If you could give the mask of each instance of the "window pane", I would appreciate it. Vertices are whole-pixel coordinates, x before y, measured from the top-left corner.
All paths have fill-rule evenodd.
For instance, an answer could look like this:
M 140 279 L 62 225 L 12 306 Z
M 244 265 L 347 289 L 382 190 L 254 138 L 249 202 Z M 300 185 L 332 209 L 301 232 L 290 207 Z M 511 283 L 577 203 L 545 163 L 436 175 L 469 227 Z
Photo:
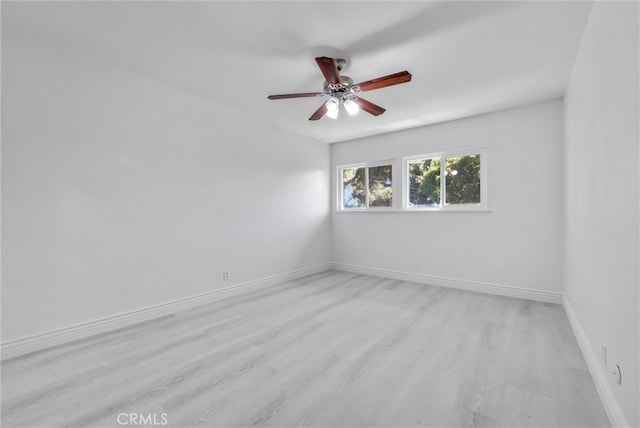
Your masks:
M 440 157 L 435 158 L 415 160 L 408 162 L 409 179 L 409 197 L 408 206 L 411 208 L 431 208 L 440 206 L 441 191 L 440 186 Z
M 353 168 L 343 169 L 343 208 L 365 208 L 365 167 L 360 167 L 358 168 Z
M 480 175 L 480 155 L 471 155 L 467 156 L 446 158 L 446 180 L 445 184 L 446 204 L 479 204 L 481 192 Z
M 368 185 L 369 193 L 369 207 L 392 207 L 392 165 L 383 165 L 385 166 L 369 167 L 369 181 Z

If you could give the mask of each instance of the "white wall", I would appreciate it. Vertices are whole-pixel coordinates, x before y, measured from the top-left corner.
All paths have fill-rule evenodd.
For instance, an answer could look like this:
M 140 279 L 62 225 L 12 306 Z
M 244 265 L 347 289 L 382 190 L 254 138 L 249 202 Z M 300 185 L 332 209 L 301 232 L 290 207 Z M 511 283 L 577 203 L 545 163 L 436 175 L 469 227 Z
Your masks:
M 7 36 L 3 31 L 2 50 L 2 254 L 2 342 L 12 341 L 192 296 L 241 283 L 321 265 L 330 261 L 329 146 L 258 122 L 209 101 L 128 72 L 58 48 Z M 223 283 L 221 271 L 230 271 L 231 279 Z
M 572 308 L 585 355 L 593 360 L 591 370 L 610 414 L 614 413 L 614 423 L 626 423 L 615 415 L 617 405 L 621 408 L 627 423 L 633 426 L 640 426 L 639 407 L 639 301 L 639 202 L 638 117 L 639 113 L 638 66 L 639 56 L 638 3 L 594 2 L 568 86 L 565 101 L 566 137 L 565 168 L 566 191 L 565 238 L 565 296 L 568 307 Z M 616 363 L 622 367 L 623 385 L 617 385 L 611 373 Z M 607 343 L 609 364 L 602 366 L 601 345 Z M 614 393 L 611 402 L 608 392 Z
M 557 100 L 548 102 L 386 135 L 340 143 L 332 145 L 332 199 L 335 212 L 337 165 L 394 158 L 395 183 L 399 185 L 402 157 L 412 155 L 482 146 L 487 148 L 489 214 L 333 212 L 334 241 L 333 246 L 334 262 L 346 265 L 380 269 L 382 274 L 404 273 L 431 282 L 444 278 L 454 285 L 463 285 L 493 291 L 485 285 L 538 290 L 557 302 L 562 291 L 563 247 L 562 221 L 563 217 L 562 179 L 563 154 L 562 102 Z M 394 191 L 395 202 L 400 203 L 399 186 Z

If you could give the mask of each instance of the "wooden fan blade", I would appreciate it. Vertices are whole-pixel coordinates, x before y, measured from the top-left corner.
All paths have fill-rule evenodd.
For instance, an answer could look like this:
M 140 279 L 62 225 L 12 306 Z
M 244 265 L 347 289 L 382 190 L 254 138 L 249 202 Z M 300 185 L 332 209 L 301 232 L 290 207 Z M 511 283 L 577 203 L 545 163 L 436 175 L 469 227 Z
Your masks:
M 327 111 L 327 107 L 325 102 L 312 114 L 312 116 L 308 119 L 313 121 L 318 120 L 324 116 Z
M 314 97 L 323 96 L 324 94 L 325 93 L 314 92 L 311 92 L 307 93 L 296 93 L 288 94 L 270 95 L 269 94 L 268 99 L 272 100 L 281 99 L 295 98 Z
M 401 72 L 381 77 L 360 83 L 356 85 L 353 85 L 357 92 L 358 91 L 363 92 L 381 88 L 398 84 L 405 83 L 411 81 L 412 75 L 407 71 L 403 71 Z
M 377 116 L 385 112 L 385 109 L 377 105 L 359 97 L 351 97 L 352 100 L 363 110 L 375 116 Z
M 327 57 L 316 57 L 315 59 L 327 83 L 332 84 L 340 84 L 341 82 L 335 59 Z

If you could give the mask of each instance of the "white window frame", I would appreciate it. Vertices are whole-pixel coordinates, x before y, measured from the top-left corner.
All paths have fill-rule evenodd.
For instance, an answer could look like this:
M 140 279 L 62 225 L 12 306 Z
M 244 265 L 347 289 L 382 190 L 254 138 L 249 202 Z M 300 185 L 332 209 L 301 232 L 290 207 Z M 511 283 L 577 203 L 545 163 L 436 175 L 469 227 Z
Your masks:
M 397 196 L 395 191 L 396 187 L 395 182 L 396 176 L 396 165 L 394 160 L 382 160 L 384 161 L 364 162 L 342 165 L 337 166 L 337 179 L 338 205 L 337 210 L 344 212 L 380 211 L 394 211 L 396 204 Z M 392 191 L 392 203 L 390 207 L 369 207 L 369 168 L 382 166 L 386 166 L 390 165 L 392 169 L 392 183 L 391 187 Z M 365 196 L 364 207 L 358 208 L 344 208 L 344 201 L 343 176 L 343 169 L 364 168 L 365 170 Z
M 459 150 L 436 152 L 432 153 L 408 156 L 402 158 L 402 211 L 411 212 L 433 212 L 488 211 L 487 152 L 485 147 L 472 148 Z M 480 170 L 481 192 L 479 204 L 460 204 L 446 205 L 446 179 L 441 174 L 441 206 L 435 207 L 431 207 L 417 208 L 409 206 L 409 172 L 408 163 L 412 161 L 439 157 L 441 164 L 441 171 L 448 157 L 468 156 L 469 155 L 480 155 Z

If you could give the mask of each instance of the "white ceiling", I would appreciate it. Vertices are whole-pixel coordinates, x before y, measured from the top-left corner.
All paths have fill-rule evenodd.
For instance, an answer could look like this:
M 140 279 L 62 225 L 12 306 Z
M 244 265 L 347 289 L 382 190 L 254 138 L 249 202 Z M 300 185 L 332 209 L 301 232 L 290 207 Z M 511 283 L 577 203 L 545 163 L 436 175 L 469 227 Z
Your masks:
M 228 106 L 244 113 L 248 122 L 262 120 L 325 142 L 335 142 L 474 115 L 509 107 L 562 97 L 591 7 L 591 2 L 490 2 L 478 1 L 400 2 L 310 2 L 205 2 L 8 2 L 2 1 L 2 30 L 20 36 L 66 46 L 122 68 Z M 324 79 L 313 59 L 317 56 L 343 57 L 349 62 L 344 73 L 358 82 L 405 70 L 413 74 L 412 82 L 368 92 L 362 96 L 388 110 L 376 118 L 362 111 L 355 118 L 342 114 L 337 121 L 326 117 L 314 122 L 307 120 L 323 101 L 315 98 L 267 101 L 268 94 L 321 91 Z

